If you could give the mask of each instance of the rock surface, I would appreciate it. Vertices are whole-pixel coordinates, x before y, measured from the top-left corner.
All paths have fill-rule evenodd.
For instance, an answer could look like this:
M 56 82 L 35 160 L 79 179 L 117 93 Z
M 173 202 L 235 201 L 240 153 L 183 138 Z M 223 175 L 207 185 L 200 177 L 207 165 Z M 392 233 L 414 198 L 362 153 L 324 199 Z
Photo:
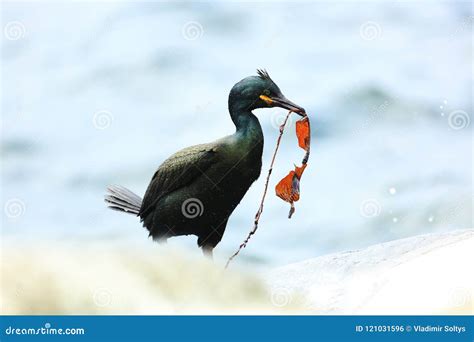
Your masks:
M 144 248 L 97 243 L 93 244 L 76 243 L 10 241 L 4 243 L 0 265 L 1 285 L 1 314 L 453 314 L 472 313 L 474 230 L 465 230 L 439 234 L 431 234 L 375 245 L 362 250 L 332 254 L 279 268 L 260 278 L 253 274 L 243 274 L 233 269 L 225 270 L 220 262 L 213 263 L 198 255 L 188 255 L 184 252 L 157 248 L 153 243 Z
M 304 307 L 309 313 L 324 314 L 472 314 L 474 274 L 472 265 L 474 258 L 474 229 L 422 235 L 375 245 L 361 250 L 332 254 L 289 265 L 276 269 L 265 276 L 265 280 L 281 303 L 286 303 Z

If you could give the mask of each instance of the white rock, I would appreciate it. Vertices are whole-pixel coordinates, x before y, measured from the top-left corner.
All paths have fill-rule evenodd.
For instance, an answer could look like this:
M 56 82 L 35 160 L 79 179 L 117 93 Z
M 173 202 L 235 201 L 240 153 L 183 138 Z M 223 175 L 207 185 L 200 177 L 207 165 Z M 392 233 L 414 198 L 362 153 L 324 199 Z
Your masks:
M 273 291 L 284 290 L 288 293 L 301 296 L 302 302 L 292 304 L 305 307 L 312 313 L 323 314 L 440 314 L 458 313 L 472 314 L 474 274 L 472 265 L 474 258 L 474 230 L 463 230 L 444 233 L 423 235 L 375 245 L 365 249 L 328 255 L 279 268 L 267 274 L 265 278 L 267 283 Z

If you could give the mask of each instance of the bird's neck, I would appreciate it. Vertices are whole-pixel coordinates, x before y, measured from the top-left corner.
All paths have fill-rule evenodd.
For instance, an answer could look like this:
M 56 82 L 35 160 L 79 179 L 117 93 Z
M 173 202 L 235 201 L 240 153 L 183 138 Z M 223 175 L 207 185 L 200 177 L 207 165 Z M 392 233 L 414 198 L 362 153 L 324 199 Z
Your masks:
M 229 106 L 229 109 L 232 121 L 233 121 L 236 127 L 236 135 L 246 139 L 246 140 L 253 141 L 257 143 L 261 141 L 263 144 L 263 133 L 259 121 L 255 115 L 249 110 L 244 107 L 234 106 Z

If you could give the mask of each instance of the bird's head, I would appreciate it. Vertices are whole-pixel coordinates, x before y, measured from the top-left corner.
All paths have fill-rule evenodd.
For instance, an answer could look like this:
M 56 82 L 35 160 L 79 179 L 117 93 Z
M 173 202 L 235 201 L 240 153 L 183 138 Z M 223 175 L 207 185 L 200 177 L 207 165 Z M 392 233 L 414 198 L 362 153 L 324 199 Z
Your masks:
M 253 76 L 247 77 L 235 84 L 230 93 L 229 100 L 229 106 L 237 105 L 241 108 L 249 110 L 260 108 L 264 108 L 279 107 L 290 110 L 302 116 L 306 116 L 305 109 L 297 105 L 286 98 L 281 91 L 265 70 L 257 70 L 257 76 Z

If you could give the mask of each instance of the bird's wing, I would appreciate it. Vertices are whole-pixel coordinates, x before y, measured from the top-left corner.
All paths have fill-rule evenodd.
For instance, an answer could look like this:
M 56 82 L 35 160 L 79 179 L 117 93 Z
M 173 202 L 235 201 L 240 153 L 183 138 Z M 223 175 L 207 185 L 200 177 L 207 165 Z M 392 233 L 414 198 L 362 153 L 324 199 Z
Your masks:
M 203 144 L 186 148 L 176 153 L 163 162 L 154 175 L 146 191 L 140 211 L 139 216 L 143 221 L 149 213 L 152 212 L 157 202 L 164 196 L 191 183 L 195 179 L 202 174 L 206 172 L 209 167 L 217 160 L 217 146 L 214 144 Z

